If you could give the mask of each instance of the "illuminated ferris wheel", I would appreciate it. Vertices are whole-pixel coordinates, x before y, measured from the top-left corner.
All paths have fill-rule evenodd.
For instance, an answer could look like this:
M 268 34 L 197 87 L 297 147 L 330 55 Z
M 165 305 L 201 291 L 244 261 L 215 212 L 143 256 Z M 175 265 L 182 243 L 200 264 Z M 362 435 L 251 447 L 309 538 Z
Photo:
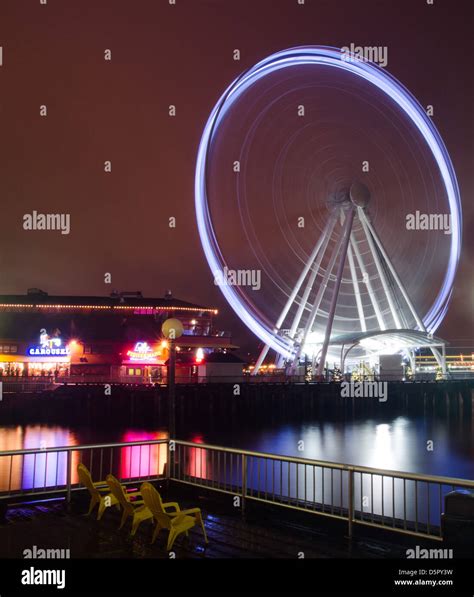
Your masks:
M 433 337 L 448 309 L 460 253 L 461 239 L 461 214 L 459 190 L 451 160 L 439 133 L 424 109 L 403 85 L 376 64 L 344 56 L 338 48 L 302 47 L 279 52 L 260 62 L 236 79 L 219 99 L 208 120 L 200 143 L 195 178 L 195 206 L 200 239 L 214 279 L 225 280 L 229 271 L 263 271 L 262 293 L 238 283 L 219 283 L 220 289 L 238 316 L 265 344 L 255 367 L 256 372 L 271 348 L 277 353 L 279 362 L 296 366 L 301 358 L 311 357 L 320 375 L 328 358 L 339 361 L 385 352 L 398 352 L 422 345 L 431 349 L 440 366 L 444 366 L 441 341 Z M 358 154 L 330 137 L 339 126 L 336 118 L 320 106 L 329 91 L 337 93 L 333 104 L 350 93 L 351 107 L 362 97 L 364 105 L 383 124 L 383 140 L 377 139 L 377 127 L 365 127 L 368 148 L 375 138 L 388 166 L 379 168 L 378 175 L 355 174 L 349 163 Z M 313 120 L 300 125 L 289 118 L 287 130 L 283 128 L 294 86 L 306 93 L 307 81 L 319 81 Z M 239 157 L 232 184 L 216 183 L 220 157 L 226 155 L 226 128 L 234 118 L 240 127 L 227 137 L 237 138 Z M 415 236 L 404 224 L 409 215 L 422 213 L 431 222 L 442 212 L 449 217 L 449 231 L 427 229 Z M 258 93 L 266 104 L 254 117 L 250 111 L 239 114 L 239 103 L 258 107 Z M 306 219 L 314 224 L 306 227 L 304 241 L 296 235 L 292 222 Z M 252 189 L 260 179 L 270 181 L 255 201 Z M 305 147 L 293 164 L 288 156 L 299 144 Z M 239 242 L 226 240 L 238 224 L 241 228 Z M 266 218 L 254 211 L 267 198 Z M 282 91 L 277 76 L 285 72 L 288 78 Z M 315 159 L 308 166 L 303 158 L 313 151 Z M 393 138 L 400 135 L 401 159 Z M 257 140 L 260 131 L 267 132 L 266 142 Z M 289 183 L 284 182 L 289 169 L 295 172 Z M 354 148 L 363 133 L 356 130 Z M 384 116 L 384 101 L 388 102 L 388 118 Z M 274 154 L 269 140 L 276 137 Z M 320 198 L 314 213 L 315 196 Z M 260 87 L 269 79 L 268 89 Z M 266 219 L 266 228 L 257 224 Z M 401 162 L 407 153 L 407 165 Z

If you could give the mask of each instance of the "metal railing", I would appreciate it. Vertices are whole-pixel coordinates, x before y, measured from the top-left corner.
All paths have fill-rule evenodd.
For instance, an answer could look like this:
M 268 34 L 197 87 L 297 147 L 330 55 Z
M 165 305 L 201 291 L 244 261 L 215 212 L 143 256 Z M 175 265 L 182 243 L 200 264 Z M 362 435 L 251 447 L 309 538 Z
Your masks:
M 0 376 L 0 382 L 2 383 L 3 393 L 32 393 L 48 391 L 56 388 L 57 386 L 53 376 L 41 377 L 11 376 Z
M 256 452 L 199 444 L 177 440 L 175 444 L 175 453 L 170 472 L 171 479 L 178 482 L 238 496 L 244 510 L 246 500 L 250 500 L 348 521 L 348 536 L 352 536 L 353 524 L 377 527 L 402 533 L 441 540 L 441 517 L 446 493 L 458 489 L 474 489 L 474 481 L 445 477 L 400 472 Z
M 107 474 L 112 473 L 124 484 L 161 479 L 165 477 L 168 458 L 168 439 L 116 443 L 6 451 L 0 452 L 0 500 L 41 495 L 65 494 L 70 501 L 71 492 L 81 488 L 77 473 L 77 466 L 80 462 L 86 465 L 94 479 L 103 480 Z
M 51 376 L 37 377 L 18 376 L 0 377 L 0 381 L 3 385 L 3 393 L 21 394 L 42 392 L 54 390 L 62 386 L 72 385 L 76 386 L 113 384 L 131 387 L 161 386 L 166 387 L 167 383 L 166 377 L 133 376 L 123 375 L 72 375 L 68 376 L 59 376 L 55 378 Z M 217 384 L 230 384 L 241 383 L 251 385 L 294 385 L 323 384 L 336 385 L 341 381 L 305 380 L 304 376 L 264 375 L 250 376 L 245 374 L 229 376 L 176 376 L 175 380 L 178 385 Z M 452 377 L 448 380 L 423 379 L 419 378 L 408 382 L 402 382 L 397 379 L 390 379 L 371 376 L 361 377 L 357 381 L 386 381 L 390 383 L 423 384 L 438 385 L 448 381 L 466 382 L 474 380 L 474 375 Z M 351 381 L 346 375 L 344 381 Z
M 108 473 L 113 473 L 124 485 L 165 479 L 234 496 L 244 512 L 248 500 L 347 521 L 349 537 L 355 525 L 364 525 L 432 539 L 442 539 L 441 522 L 445 494 L 456 489 L 474 490 L 474 481 L 370 468 L 208 445 L 178 440 L 159 439 L 134 442 L 0 452 L 0 500 L 48 494 L 65 494 L 70 501 L 72 491 L 80 489 L 76 471 L 78 462 L 83 462 L 91 472 L 93 479 L 103 480 Z

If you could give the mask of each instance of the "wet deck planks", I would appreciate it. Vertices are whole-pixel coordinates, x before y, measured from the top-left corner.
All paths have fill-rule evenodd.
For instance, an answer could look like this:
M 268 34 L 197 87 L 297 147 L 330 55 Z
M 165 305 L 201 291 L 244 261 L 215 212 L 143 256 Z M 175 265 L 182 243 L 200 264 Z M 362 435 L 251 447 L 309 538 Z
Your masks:
M 167 501 L 178 501 L 182 508 L 198 506 L 202 509 L 210 544 L 205 545 L 201 531 L 196 528 L 191 531 L 188 538 L 181 536 L 172 548 L 178 558 L 298 558 L 301 553 L 305 558 L 386 557 L 397 557 L 405 550 L 397 543 L 398 537 L 394 535 L 383 542 L 371 539 L 360 539 L 350 542 L 345 536 L 344 528 L 310 514 L 293 513 L 281 508 L 271 510 L 250 506 L 245 521 L 238 511 L 233 511 L 217 499 L 201 496 L 190 497 L 189 493 L 175 487 L 163 495 Z M 142 523 L 136 536 L 130 537 L 130 521 L 122 530 L 118 530 L 120 515 L 114 508 L 110 508 L 99 523 L 92 514 L 89 518 L 83 514 L 87 509 L 87 495 L 74 495 L 73 503 L 68 510 L 64 501 L 55 501 L 14 506 L 7 511 L 6 522 L 0 526 L 0 557 L 22 558 L 24 549 L 29 549 L 34 545 L 45 548 L 70 549 L 71 558 L 169 558 L 166 548 L 167 531 L 162 531 L 154 545 L 150 545 L 152 526 L 149 522 Z

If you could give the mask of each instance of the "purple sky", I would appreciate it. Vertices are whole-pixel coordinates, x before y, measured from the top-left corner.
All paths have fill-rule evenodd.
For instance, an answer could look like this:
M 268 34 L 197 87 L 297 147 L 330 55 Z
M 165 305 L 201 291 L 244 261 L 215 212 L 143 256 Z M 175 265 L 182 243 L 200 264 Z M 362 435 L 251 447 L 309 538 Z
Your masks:
M 222 91 L 241 72 L 275 51 L 298 45 L 347 46 L 351 44 L 388 47 L 388 69 L 425 105 L 434 105 L 434 120 L 452 157 L 462 194 L 464 226 L 463 252 L 450 311 L 438 333 L 456 345 L 473 345 L 473 311 L 472 268 L 474 247 L 473 224 L 473 175 L 474 103 L 472 77 L 473 49 L 473 3 L 469 0 L 435 0 L 434 7 L 421 0 L 342 0 L 307 0 L 303 7 L 295 0 L 177 0 L 176 6 L 169 6 L 168 0 L 69 0 L 49 0 L 44 7 L 39 0 L 2 0 L 0 7 L 0 44 L 3 48 L 3 64 L 0 68 L 0 185 L 2 204 L 0 247 L 0 293 L 24 293 L 28 287 L 39 287 L 53 294 L 108 294 L 114 289 L 143 291 L 146 296 L 162 296 L 167 288 L 182 299 L 220 308 L 222 327 L 232 328 L 241 346 L 255 349 L 257 341 L 244 329 L 214 285 L 201 248 L 194 217 L 194 170 L 196 153 L 204 123 Z M 33 211 L 71 214 L 71 234 L 52 232 L 29 232 L 22 229 L 23 215 Z M 168 105 L 177 105 L 177 117 L 168 117 Z M 112 174 L 104 173 L 104 160 L 112 161 Z M 112 50 L 112 61 L 104 62 L 104 49 Z M 241 61 L 233 61 L 233 49 L 241 50 Z M 104 273 L 112 273 L 112 285 L 104 284 Z M 169 217 L 177 218 L 177 228 L 169 229 Z M 48 117 L 40 117 L 41 104 L 47 105 Z

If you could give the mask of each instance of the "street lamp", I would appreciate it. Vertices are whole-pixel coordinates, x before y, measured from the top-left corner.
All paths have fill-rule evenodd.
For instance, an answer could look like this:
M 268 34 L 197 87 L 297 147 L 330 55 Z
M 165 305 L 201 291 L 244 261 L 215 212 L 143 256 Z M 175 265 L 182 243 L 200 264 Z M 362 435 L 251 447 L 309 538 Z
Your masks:
M 174 440 L 176 433 L 175 404 L 175 377 L 176 355 L 176 347 L 175 340 L 179 338 L 183 333 L 184 329 L 181 321 L 175 318 L 169 318 L 162 325 L 162 332 L 164 336 L 168 341 L 169 345 L 168 376 L 169 413 L 169 438 Z

